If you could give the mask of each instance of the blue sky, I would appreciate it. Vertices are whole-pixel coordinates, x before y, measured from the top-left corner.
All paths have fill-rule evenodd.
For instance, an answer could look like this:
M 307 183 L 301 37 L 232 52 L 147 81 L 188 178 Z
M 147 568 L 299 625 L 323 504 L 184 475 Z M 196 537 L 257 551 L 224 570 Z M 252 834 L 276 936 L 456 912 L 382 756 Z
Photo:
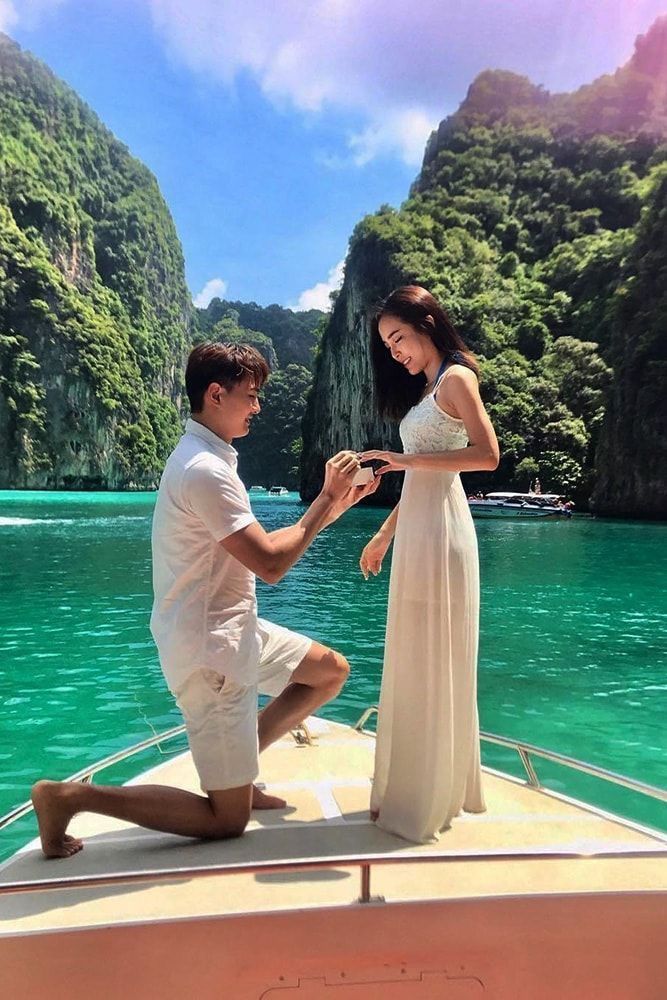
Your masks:
M 475 74 L 488 67 L 515 70 L 554 91 L 569 90 L 613 70 L 631 56 L 635 36 L 667 10 L 666 0 L 403 0 L 83 0 L 0 0 L 0 28 L 44 61 L 86 100 L 110 129 L 154 172 L 175 220 L 184 249 L 188 286 L 202 305 L 214 293 L 262 304 L 326 307 L 328 291 L 340 280 L 341 265 L 354 224 L 385 202 L 399 206 L 416 174 L 428 131 L 458 106 Z

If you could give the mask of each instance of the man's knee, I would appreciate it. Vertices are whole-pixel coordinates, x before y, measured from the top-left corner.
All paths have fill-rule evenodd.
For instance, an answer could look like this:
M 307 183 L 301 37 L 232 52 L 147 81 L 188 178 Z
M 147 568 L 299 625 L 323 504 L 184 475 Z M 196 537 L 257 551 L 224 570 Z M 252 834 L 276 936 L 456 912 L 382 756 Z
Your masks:
M 345 657 L 337 651 L 314 643 L 314 648 L 311 654 L 298 667 L 292 677 L 292 681 L 319 690 L 326 699 L 334 697 L 343 686 L 350 674 L 350 667 Z
M 212 839 L 229 839 L 240 837 L 245 831 L 251 815 L 251 802 L 252 786 L 208 793 L 213 815 L 210 837 Z
M 234 839 L 242 836 L 247 828 L 248 820 L 243 821 L 228 819 L 220 819 L 214 823 L 209 839 Z
M 332 687 L 337 691 L 341 690 L 348 678 L 350 673 L 350 665 L 346 658 L 338 652 L 331 650 L 331 656 L 333 661 L 330 670 L 330 682 Z

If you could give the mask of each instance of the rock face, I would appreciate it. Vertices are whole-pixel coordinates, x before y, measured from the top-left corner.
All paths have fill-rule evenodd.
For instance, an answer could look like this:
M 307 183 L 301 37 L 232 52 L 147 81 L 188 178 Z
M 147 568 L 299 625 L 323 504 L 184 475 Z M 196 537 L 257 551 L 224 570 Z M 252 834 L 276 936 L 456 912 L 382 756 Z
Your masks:
M 629 516 L 667 516 L 665 462 L 648 458 L 644 441 L 650 441 L 653 456 L 665 429 L 663 400 L 667 397 L 665 270 L 653 251 L 667 243 L 658 195 L 648 205 L 648 189 L 658 190 L 667 133 L 667 18 L 661 18 L 638 42 L 629 64 L 570 95 L 551 95 L 515 74 L 489 70 L 477 77 L 460 109 L 437 128 L 427 146 L 422 170 L 401 210 L 383 209 L 359 223 L 351 239 L 342 288 L 321 341 L 314 382 L 303 425 L 302 497 L 310 501 L 321 485 L 325 460 L 341 448 L 399 448 L 396 428 L 374 418 L 367 321 L 369 311 L 398 284 L 419 283 L 429 288 L 443 303 L 481 363 L 482 393 L 501 440 L 501 466 L 497 472 L 468 483 L 473 489 L 523 489 L 538 470 L 544 487 L 572 494 L 581 510 L 592 497 L 596 512 Z M 389 476 L 371 502 L 392 503 L 399 493 L 398 477 Z M 601 430 L 610 365 L 614 372 L 607 416 Z M 629 302 L 650 336 L 651 346 L 627 311 Z M 586 359 L 586 371 L 575 373 L 568 357 Z
M 393 287 L 392 278 L 399 278 L 387 267 L 384 253 L 373 254 L 364 238 L 352 238 L 344 283 L 333 309 L 329 325 L 322 341 L 315 367 L 315 379 L 302 426 L 303 443 L 301 494 L 306 501 L 312 500 L 321 487 L 325 461 L 340 449 L 399 448 L 398 429 L 376 417 L 373 400 L 368 321 L 373 308 Z M 399 476 L 385 477 L 373 500 L 381 504 L 395 501 L 400 491 Z
M 103 125 L 87 106 L 42 64 L 0 34 L 0 442 L 0 488 L 127 488 L 152 486 L 180 430 L 183 359 L 189 340 L 191 305 L 184 278 L 182 253 L 172 220 L 154 178 Z
M 49 350 L 43 339 L 34 333 L 27 341 L 33 358 L 40 358 L 39 369 L 46 373 L 35 384 L 41 389 L 40 400 L 44 423 L 44 430 L 29 426 L 17 427 L 18 421 L 12 398 L 3 393 L 0 397 L 0 437 L 7 445 L 0 452 L 0 487 L 28 489 L 118 489 L 134 485 L 152 485 L 142 480 L 134 482 L 131 471 L 120 458 L 116 446 L 117 425 L 100 405 L 93 389 L 87 381 L 69 373 L 68 366 L 76 367 L 76 359 L 61 350 Z
M 648 204 L 627 269 L 621 292 L 612 343 L 615 378 L 604 423 L 597 457 L 598 475 L 592 506 L 595 512 L 608 515 L 654 518 L 667 518 L 667 164 Z

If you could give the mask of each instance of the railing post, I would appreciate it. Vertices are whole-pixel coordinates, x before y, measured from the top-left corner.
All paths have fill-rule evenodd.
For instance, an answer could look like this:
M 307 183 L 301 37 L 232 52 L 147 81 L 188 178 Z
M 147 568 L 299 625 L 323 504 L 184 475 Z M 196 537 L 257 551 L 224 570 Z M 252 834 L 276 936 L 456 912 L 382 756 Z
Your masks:
M 385 897 L 380 895 L 375 896 L 371 896 L 370 875 L 371 877 L 371 866 L 370 862 L 362 862 L 360 866 L 361 890 L 358 902 L 363 904 L 370 903 L 385 903 Z
M 522 747 L 518 745 L 517 749 L 527 774 L 528 778 L 528 782 L 532 787 L 539 788 L 540 786 L 540 782 L 529 755 L 527 751 Z
M 373 713 L 379 713 L 379 707 L 376 705 L 372 705 L 367 708 L 362 715 L 358 721 L 353 727 L 355 731 L 361 732 L 367 721 Z
M 370 864 L 364 863 L 360 866 L 361 880 L 361 891 L 359 899 L 359 903 L 366 903 L 370 902 Z

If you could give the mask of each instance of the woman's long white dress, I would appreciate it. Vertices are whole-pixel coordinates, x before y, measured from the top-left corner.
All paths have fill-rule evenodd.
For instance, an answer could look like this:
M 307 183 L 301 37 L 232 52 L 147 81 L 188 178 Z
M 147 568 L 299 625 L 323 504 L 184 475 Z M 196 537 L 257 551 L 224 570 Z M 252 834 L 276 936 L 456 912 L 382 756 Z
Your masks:
M 476 698 L 479 604 L 479 576 L 476 534 L 463 486 L 457 473 L 411 470 L 406 471 L 394 539 L 371 809 L 379 812 L 378 826 L 413 842 L 432 841 L 462 809 L 478 813 L 485 810 L 481 781 L 478 716 Z M 463 422 L 448 415 L 436 403 L 434 391 L 408 412 L 399 427 L 405 453 L 439 452 L 464 448 L 468 441 Z

